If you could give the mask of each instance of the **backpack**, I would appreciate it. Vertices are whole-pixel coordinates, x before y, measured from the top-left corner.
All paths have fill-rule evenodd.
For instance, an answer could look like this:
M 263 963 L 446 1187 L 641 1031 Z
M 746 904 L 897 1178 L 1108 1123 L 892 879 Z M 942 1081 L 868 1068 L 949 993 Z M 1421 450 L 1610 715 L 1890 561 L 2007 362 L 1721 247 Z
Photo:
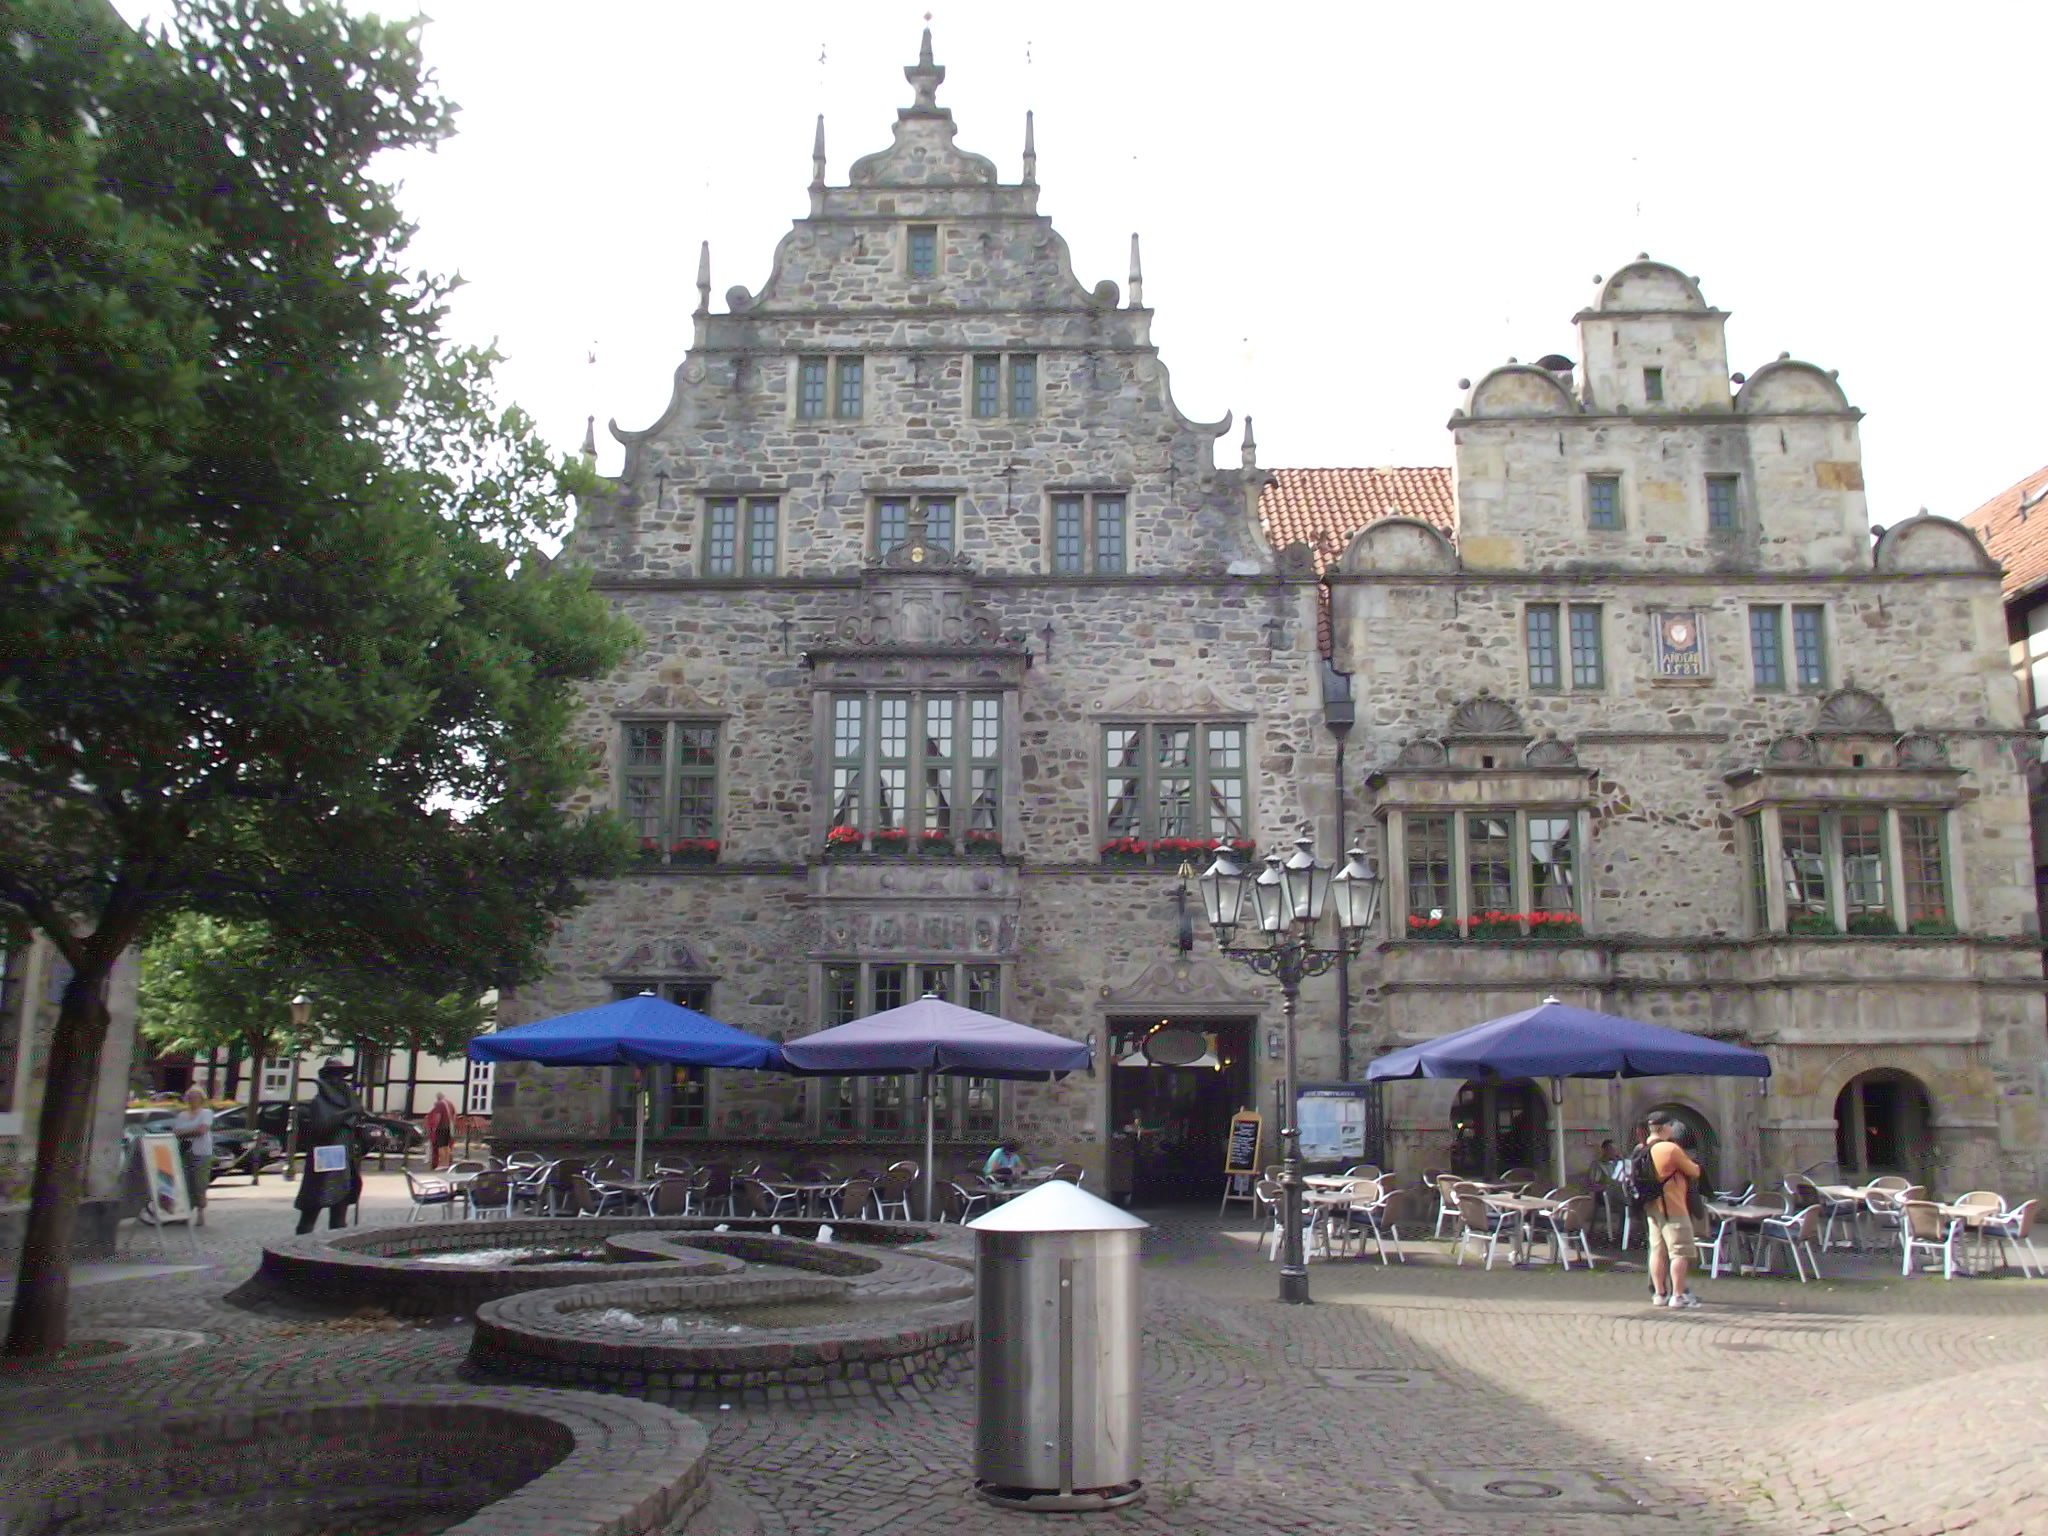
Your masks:
M 1667 1181 L 1657 1174 L 1649 1144 L 1645 1143 L 1635 1147 L 1624 1164 L 1621 1181 L 1624 1195 L 1632 1206 L 1639 1208 L 1649 1201 L 1660 1196 Z

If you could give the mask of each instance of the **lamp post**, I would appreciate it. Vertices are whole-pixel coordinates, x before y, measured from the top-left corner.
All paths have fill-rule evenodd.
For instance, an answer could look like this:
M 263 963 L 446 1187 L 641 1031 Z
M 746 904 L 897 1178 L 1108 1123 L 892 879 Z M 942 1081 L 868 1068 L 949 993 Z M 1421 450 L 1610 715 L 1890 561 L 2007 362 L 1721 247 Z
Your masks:
M 1377 914 L 1382 876 L 1357 847 L 1349 850 L 1341 870 L 1315 858 L 1311 837 L 1298 837 L 1292 855 L 1268 854 L 1264 868 L 1253 875 L 1227 846 L 1217 848 L 1214 863 L 1199 878 L 1206 914 L 1222 954 L 1280 982 L 1284 1000 L 1281 1206 L 1282 1240 L 1279 1300 L 1288 1303 L 1310 1302 L 1303 1238 L 1302 1179 L 1297 1105 L 1296 1014 L 1301 981 L 1329 970 L 1345 957 L 1359 952 Z M 1320 947 L 1315 943 L 1326 906 L 1334 906 L 1340 947 Z M 1254 942 L 1242 942 L 1239 932 L 1249 921 Z

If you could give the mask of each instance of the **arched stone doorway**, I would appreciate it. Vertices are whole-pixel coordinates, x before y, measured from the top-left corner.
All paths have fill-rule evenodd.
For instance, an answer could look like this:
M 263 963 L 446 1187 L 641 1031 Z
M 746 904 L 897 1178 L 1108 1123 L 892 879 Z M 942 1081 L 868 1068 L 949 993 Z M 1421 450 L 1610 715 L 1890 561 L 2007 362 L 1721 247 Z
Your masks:
M 1548 1168 L 1551 1160 L 1547 1139 L 1549 1104 L 1546 1090 L 1528 1078 L 1498 1082 L 1467 1081 L 1460 1089 L 1451 1108 L 1451 1173 L 1490 1179 L 1510 1167 Z
M 1720 1178 L 1720 1153 L 1719 1138 L 1711 1122 L 1704 1113 L 1689 1105 L 1678 1103 L 1665 1103 L 1654 1106 L 1640 1118 L 1647 1119 L 1649 1115 L 1662 1113 L 1671 1116 L 1679 1133 L 1676 1140 L 1700 1164 L 1710 1185 L 1718 1183 Z
M 1840 1175 L 1845 1182 L 1859 1183 L 1880 1175 L 1893 1174 L 1923 1183 L 1932 1141 L 1932 1116 L 1926 1088 L 1916 1077 L 1894 1068 L 1879 1068 L 1853 1077 L 1841 1090 L 1835 1102 L 1836 1152 Z

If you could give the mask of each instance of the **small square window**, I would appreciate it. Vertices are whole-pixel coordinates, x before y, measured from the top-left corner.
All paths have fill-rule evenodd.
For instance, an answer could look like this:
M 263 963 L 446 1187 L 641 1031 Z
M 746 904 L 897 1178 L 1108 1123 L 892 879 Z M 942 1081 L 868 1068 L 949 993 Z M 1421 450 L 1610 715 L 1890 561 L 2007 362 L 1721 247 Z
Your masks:
M 1620 476 L 1608 474 L 1595 474 L 1588 477 L 1587 488 L 1588 526 L 1597 530 L 1614 530 L 1622 527 L 1620 485 Z
M 1663 402 L 1664 397 L 1664 386 L 1663 371 L 1659 366 L 1643 369 L 1644 398 L 1647 403 Z
M 1737 477 L 1732 475 L 1711 475 L 1706 478 L 1706 498 L 1709 530 L 1719 532 L 1734 530 L 1738 526 Z
M 912 278 L 931 278 L 937 274 L 938 227 L 930 225 L 909 226 L 907 252 L 907 271 Z

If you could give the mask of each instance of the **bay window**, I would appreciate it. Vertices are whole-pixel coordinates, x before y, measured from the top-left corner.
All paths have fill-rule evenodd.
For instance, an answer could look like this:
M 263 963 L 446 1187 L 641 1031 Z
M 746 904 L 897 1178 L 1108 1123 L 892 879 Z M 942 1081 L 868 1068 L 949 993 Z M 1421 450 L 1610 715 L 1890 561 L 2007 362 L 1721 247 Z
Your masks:
M 1887 807 L 1817 808 L 1767 806 L 1746 816 L 1753 921 L 1759 931 L 1799 934 L 1935 934 L 1955 931 L 1944 811 Z
M 998 851 L 1001 834 L 1002 701 L 1000 695 L 874 692 L 834 694 L 831 699 L 831 818 L 827 845 L 842 851 L 943 854 Z
M 1579 814 L 1569 809 L 1516 809 L 1469 812 L 1404 812 L 1390 818 L 1390 831 L 1400 846 L 1395 873 L 1402 882 L 1408 937 L 1443 938 L 1473 935 L 1506 938 L 1541 932 L 1575 932 L 1584 917 L 1578 880 Z

